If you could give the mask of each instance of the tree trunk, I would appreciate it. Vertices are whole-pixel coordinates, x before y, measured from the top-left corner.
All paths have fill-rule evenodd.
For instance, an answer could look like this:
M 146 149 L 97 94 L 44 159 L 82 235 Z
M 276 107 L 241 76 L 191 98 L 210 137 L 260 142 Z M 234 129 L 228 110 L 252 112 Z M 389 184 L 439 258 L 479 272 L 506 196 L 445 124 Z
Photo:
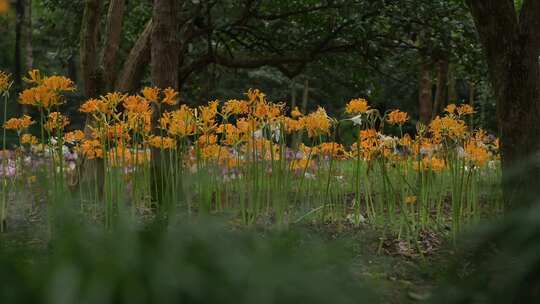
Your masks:
M 537 202 L 540 195 L 540 188 L 538 184 L 540 177 L 540 128 L 538 128 L 538 120 L 540 116 L 540 67 L 538 59 L 540 54 L 540 1 L 532 0 L 524 0 L 519 17 L 515 13 L 514 1 L 500 0 L 481 1 L 477 0 L 467 0 L 486 55 L 490 80 L 495 92 L 501 137 L 504 200 L 507 208 L 515 206 L 531 204 Z
M 22 77 L 24 68 L 23 65 L 23 28 L 25 12 L 25 0 L 17 0 L 15 7 L 16 14 L 15 37 L 14 64 L 14 84 L 16 92 L 20 92 L 22 89 Z
M 132 48 L 124 64 L 121 72 L 116 84 L 115 89 L 121 92 L 134 92 L 137 88 L 143 75 L 146 66 L 150 61 L 150 42 L 152 30 L 152 19 L 146 23 L 145 28 Z
M 302 100 L 302 113 L 307 113 L 307 109 L 309 96 L 309 80 L 305 78 L 304 85 Z
M 297 96 L 296 83 L 296 79 L 294 76 L 291 80 L 291 110 L 295 108 L 297 105 Z
M 81 71 L 85 96 L 90 98 L 99 96 L 102 92 L 103 87 L 102 82 L 102 75 L 100 75 L 97 59 L 99 38 L 99 31 L 100 13 L 102 0 L 86 0 L 82 24 L 81 27 L 80 51 Z
M 67 72 L 68 76 L 73 82 L 78 83 L 77 63 L 76 60 L 76 54 L 73 54 L 68 58 L 67 63 Z
M 125 8 L 125 0 L 111 0 L 109 6 L 106 23 L 106 30 L 105 41 L 101 61 L 101 67 L 103 75 L 105 90 L 109 91 L 114 89 L 116 72 L 116 61 L 121 37 L 123 16 Z
M 458 98 L 457 94 L 456 81 L 456 73 L 455 68 L 452 64 L 449 66 L 448 79 L 448 96 L 446 104 L 441 104 L 441 109 L 445 107 L 448 103 L 456 103 Z
M 32 33 L 32 0 L 25 0 L 24 7 L 24 14 L 22 30 L 22 38 L 24 46 L 24 71 L 28 71 L 33 69 L 33 56 Z M 25 105 L 21 105 L 22 111 L 23 114 L 27 114 L 29 110 L 29 107 Z
M 433 113 L 432 117 L 436 116 L 441 110 L 441 107 L 445 102 L 447 94 L 447 86 L 448 80 L 449 64 L 447 59 L 443 59 L 438 61 L 438 69 L 437 84 L 436 93 L 433 106 Z
M 433 100 L 432 91 L 432 84 L 431 73 L 432 67 L 431 62 L 427 61 L 422 62 L 420 68 L 419 93 L 419 111 L 420 121 L 426 125 L 430 122 L 432 113 L 432 98 Z
M 157 87 L 162 89 L 170 87 L 178 90 L 179 80 L 178 75 L 179 63 L 179 58 L 178 54 L 179 48 L 177 25 L 178 4 L 176 0 L 154 0 L 153 17 L 153 24 L 151 34 L 151 72 L 152 84 Z M 151 175 L 152 193 L 152 198 L 158 205 L 165 215 L 172 207 L 171 203 L 165 199 L 166 195 L 169 191 L 170 187 L 176 187 L 176 185 L 170 185 L 166 177 L 168 168 L 162 166 L 163 159 L 167 158 L 167 154 L 157 149 L 152 149 Z M 154 116 L 152 120 L 153 129 L 156 129 L 157 123 L 160 113 L 159 111 L 154 111 Z M 161 111 L 169 110 L 162 107 Z
M 468 86 L 468 90 L 469 94 L 468 98 L 467 103 L 471 105 L 474 105 L 476 86 L 474 82 L 473 81 L 469 81 Z
M 151 36 L 151 70 L 152 84 L 157 87 L 162 88 L 172 87 L 178 89 L 178 75 L 179 61 L 178 52 L 179 46 L 177 34 L 177 1 L 173 0 L 155 0 L 153 11 L 153 26 Z
M 25 6 L 25 10 L 23 27 L 25 51 L 25 66 L 26 70 L 31 70 L 33 67 L 33 51 L 32 36 L 33 38 L 32 31 L 32 0 L 26 0 Z

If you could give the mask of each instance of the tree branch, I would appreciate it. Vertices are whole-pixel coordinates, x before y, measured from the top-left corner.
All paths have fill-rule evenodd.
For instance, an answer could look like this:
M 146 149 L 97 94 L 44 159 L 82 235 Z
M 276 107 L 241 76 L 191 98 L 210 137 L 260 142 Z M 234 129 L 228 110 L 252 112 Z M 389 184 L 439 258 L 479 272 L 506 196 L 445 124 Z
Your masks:
M 150 60 L 150 42 L 152 27 L 152 20 L 149 20 L 144 29 L 135 43 L 126 59 L 115 85 L 115 90 L 122 92 L 133 92 L 137 87 L 137 80 L 141 78 L 145 67 Z

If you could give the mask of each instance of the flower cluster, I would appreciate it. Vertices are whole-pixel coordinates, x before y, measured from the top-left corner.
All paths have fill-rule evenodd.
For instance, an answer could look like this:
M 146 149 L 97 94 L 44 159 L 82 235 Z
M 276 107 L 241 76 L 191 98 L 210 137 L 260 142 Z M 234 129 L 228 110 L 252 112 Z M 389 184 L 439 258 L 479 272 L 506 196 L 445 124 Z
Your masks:
M 38 107 L 48 110 L 63 103 L 62 93 L 74 91 L 75 89 L 74 83 L 68 78 L 60 76 L 49 76 L 51 77 L 42 76 L 38 70 L 31 70 L 26 78 L 23 79 L 28 83 L 34 86 L 21 92 L 19 96 L 19 103 Z

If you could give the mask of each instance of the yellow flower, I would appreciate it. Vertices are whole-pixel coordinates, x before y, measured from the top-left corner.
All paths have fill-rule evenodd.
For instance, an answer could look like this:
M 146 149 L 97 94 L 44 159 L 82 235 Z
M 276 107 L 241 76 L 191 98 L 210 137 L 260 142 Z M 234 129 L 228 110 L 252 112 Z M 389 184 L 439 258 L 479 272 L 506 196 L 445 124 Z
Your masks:
M 119 142 L 125 142 L 130 140 L 131 138 L 129 134 L 129 126 L 124 122 L 119 122 L 121 123 L 117 123 L 110 125 L 106 126 L 107 138 L 111 140 L 116 140 Z
M 156 87 L 144 87 L 142 91 L 143 96 L 149 101 L 152 102 L 157 103 L 159 99 L 160 90 Z
M 41 73 L 39 70 L 35 69 L 30 71 L 29 70 L 28 75 L 30 77 L 24 77 L 23 79 L 26 83 L 36 85 L 41 85 L 42 81 L 42 78 Z
M 38 139 L 34 136 L 30 134 L 23 134 L 21 138 L 21 144 L 25 144 L 36 145 L 38 143 Z
M 6 129 L 17 130 L 15 131 L 19 132 L 27 128 L 34 123 L 31 118 L 30 116 L 24 115 L 23 117 L 19 118 L 12 118 L 5 122 L 4 127 Z
M 454 114 L 457 108 L 458 107 L 454 104 L 450 104 L 445 107 L 444 111 L 449 114 Z
M 221 134 L 225 134 L 225 138 L 222 141 L 223 144 L 231 146 L 238 144 L 241 140 L 240 133 L 239 129 L 237 128 L 232 124 L 222 124 L 217 128 L 216 132 Z
M 126 112 L 141 114 L 146 112 L 151 111 L 150 103 L 146 100 L 142 98 L 139 96 L 127 96 L 123 101 L 123 106 Z
M 222 158 L 222 157 L 226 156 L 227 150 L 220 146 L 216 144 L 212 144 L 201 148 L 200 152 L 201 154 L 201 158 L 205 160 L 214 160 Z
M 360 145 L 361 151 L 359 151 L 357 145 L 354 146 L 354 152 L 357 157 L 359 155 L 356 153 L 362 152 L 362 157 L 368 160 L 372 159 L 377 155 L 380 150 L 381 143 L 378 138 L 378 132 L 374 129 L 366 129 L 359 132 Z
M 369 108 L 367 100 L 366 100 L 362 98 L 357 98 L 359 99 L 354 99 L 349 102 L 346 107 L 346 112 L 349 114 L 359 114 L 367 112 Z
M 19 103 L 25 105 L 30 105 L 38 107 L 49 108 L 62 104 L 62 101 L 59 95 L 54 91 L 44 86 L 39 86 L 25 90 L 19 94 Z
M 69 132 L 65 134 L 64 135 L 64 140 L 69 143 L 75 143 L 80 142 L 85 138 L 85 134 L 80 130 L 74 130 L 76 131 Z
M 408 204 L 415 204 L 417 201 L 417 197 L 415 196 L 406 196 L 405 199 L 405 203 Z
M 177 103 L 178 99 L 178 94 L 180 94 L 173 89 L 169 87 L 163 91 L 164 95 L 165 95 L 162 101 L 165 104 L 170 105 L 174 105 Z
M 108 93 L 104 96 L 100 97 L 101 101 L 107 106 L 107 112 L 112 113 L 120 103 L 122 103 L 127 96 L 118 92 L 114 92 L 112 93 Z
M 107 109 L 107 105 L 102 101 L 97 99 L 91 99 L 83 103 L 79 109 L 80 112 L 87 113 L 87 114 L 92 113 L 104 113 L 108 111 Z
M 289 167 L 291 171 L 302 171 L 306 170 L 312 166 L 313 164 L 314 163 L 310 160 L 306 159 L 297 159 L 299 160 L 294 160 L 290 163 Z
M 485 165 L 488 161 L 490 157 L 488 150 L 482 145 L 480 143 L 473 140 L 469 140 L 464 146 L 465 154 L 466 159 L 475 164 L 476 166 L 481 167 Z
M 176 141 L 174 138 L 158 136 L 151 136 L 148 140 L 148 144 L 152 147 L 160 149 L 174 149 L 176 146 Z
M 250 104 L 257 102 L 260 102 L 265 103 L 266 101 L 265 97 L 267 96 L 264 93 L 257 89 L 249 89 L 247 93 L 245 94 L 249 97 L 248 98 Z
M 213 135 L 209 135 L 205 134 L 206 135 L 201 135 L 198 140 L 198 142 L 199 146 L 203 147 L 206 146 L 216 144 L 217 140 L 217 136 L 212 134 Z
M 377 131 L 374 129 L 365 129 L 367 130 L 362 130 L 359 132 L 360 138 L 364 139 L 375 138 L 377 137 Z
M 256 117 L 260 119 L 264 118 L 267 116 L 269 116 L 270 110 L 270 109 L 269 105 L 263 102 L 258 102 L 255 106 L 255 108 L 253 114 Z
M 10 75 L 4 72 L 0 71 L 0 93 L 3 93 L 8 91 L 10 87 L 11 86 Z
M 430 170 L 434 172 L 439 172 L 445 169 L 446 165 L 445 161 L 442 159 L 435 157 L 424 157 L 422 160 L 414 163 L 414 169 L 417 170 L 428 171 Z
M 223 113 L 229 115 L 240 115 L 249 113 L 250 107 L 249 109 L 249 105 L 246 101 L 242 100 L 241 100 L 232 99 L 225 102 L 223 108 Z
M 409 134 L 405 134 L 401 139 L 400 137 L 399 143 L 401 146 L 406 147 L 410 147 L 412 144 L 412 140 Z
M 474 109 L 471 105 L 467 104 L 463 104 L 457 108 L 457 111 L 459 116 L 466 115 L 471 115 L 475 113 Z
M 102 158 L 103 156 L 103 150 L 100 142 L 101 141 L 93 139 L 95 140 L 84 140 L 81 145 L 80 148 L 82 155 L 89 159 L 89 160 L 97 158 Z
M 341 157 L 345 155 L 345 151 L 344 147 L 340 144 L 333 142 L 326 142 L 328 143 L 323 143 L 318 146 L 318 152 L 323 155 L 326 156 L 331 156 L 335 158 L 337 157 Z
M 291 117 L 296 119 L 297 118 L 302 117 L 303 115 L 298 108 L 299 107 L 294 107 L 292 111 L 291 112 Z
M 429 129 L 433 135 L 434 142 L 440 142 L 444 137 L 448 137 L 455 140 L 465 137 L 467 133 L 467 127 L 464 121 L 455 118 L 455 116 L 448 116 L 442 117 L 437 116 L 429 125 Z
M 171 112 L 165 112 L 162 116 L 159 121 L 161 129 L 166 130 L 170 135 L 183 137 L 188 136 L 195 134 L 196 130 L 196 125 L 193 110 L 186 106 L 187 105 L 182 105 L 179 110 Z
M 74 91 L 75 87 L 73 81 L 68 78 L 60 76 L 50 76 L 52 77 L 47 77 L 43 79 L 41 85 L 46 88 L 52 91 L 58 92 L 67 91 Z
M 304 121 L 302 120 L 298 120 L 287 117 L 285 117 L 283 121 L 285 129 L 285 132 L 290 133 L 301 131 L 304 127 Z
M 153 111 L 150 105 L 149 101 L 139 96 L 127 96 L 123 102 L 123 106 L 127 115 L 127 121 L 129 128 L 136 132 L 141 132 L 146 133 L 151 130 L 151 119 Z
M 47 131 L 51 132 L 55 131 L 64 130 L 62 129 L 70 123 L 69 118 L 65 116 L 58 112 L 51 112 L 48 117 L 47 121 L 45 122 L 44 127 Z
M 402 125 L 409 120 L 409 117 L 407 113 L 399 110 L 394 110 L 388 114 L 388 122 L 391 124 L 398 125 Z
M 322 135 L 326 135 L 330 133 L 331 121 L 326 112 L 321 106 L 316 111 L 306 116 L 301 118 L 303 124 L 308 132 L 308 136 L 311 138 L 316 137 Z
M 200 119 L 201 127 L 204 133 L 208 132 L 211 129 L 215 127 L 215 119 L 218 112 L 217 111 L 219 102 L 216 100 L 208 103 L 208 105 L 199 107 L 200 112 L 201 114 Z

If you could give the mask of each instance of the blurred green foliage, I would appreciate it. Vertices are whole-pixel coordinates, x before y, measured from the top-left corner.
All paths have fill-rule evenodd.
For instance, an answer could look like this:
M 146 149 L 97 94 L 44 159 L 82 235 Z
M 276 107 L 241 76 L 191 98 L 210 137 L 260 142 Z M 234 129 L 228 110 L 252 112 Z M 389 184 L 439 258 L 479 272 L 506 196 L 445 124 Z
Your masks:
M 67 225 L 56 232 L 47 249 L 40 255 L 29 255 L 20 250 L 12 250 L 0 257 L 0 299 L 6 303 L 163 303 L 374 303 L 373 290 L 368 290 L 369 282 L 362 282 L 353 276 L 350 270 L 350 254 L 342 252 L 338 246 L 330 247 L 314 240 L 306 244 L 299 235 L 288 232 L 262 233 L 230 231 L 230 227 L 217 224 L 209 224 L 209 220 L 204 223 L 188 223 L 166 227 L 159 225 L 148 227 L 123 226 L 114 231 L 106 231 L 93 227 L 77 225 Z

